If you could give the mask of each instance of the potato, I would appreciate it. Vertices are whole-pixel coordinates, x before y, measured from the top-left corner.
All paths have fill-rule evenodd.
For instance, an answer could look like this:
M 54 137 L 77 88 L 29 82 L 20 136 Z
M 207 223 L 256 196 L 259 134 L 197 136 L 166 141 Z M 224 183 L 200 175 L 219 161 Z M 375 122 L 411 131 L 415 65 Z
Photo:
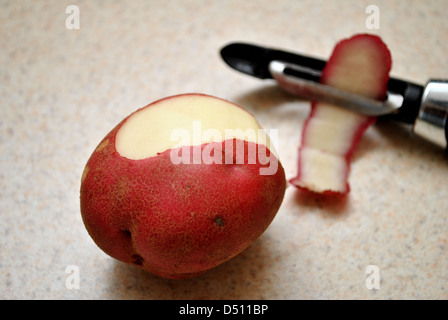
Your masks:
M 109 255 L 121 261 L 132 264 L 161 277 L 177 279 L 194 277 L 232 258 L 247 248 L 263 233 L 273 220 L 282 202 L 286 186 L 285 173 L 266 133 L 251 114 L 230 102 L 211 96 L 199 94 L 183 94 L 162 99 L 136 111 L 121 122 L 102 140 L 87 162 L 82 177 L 80 195 L 81 213 L 86 229 L 96 244 Z

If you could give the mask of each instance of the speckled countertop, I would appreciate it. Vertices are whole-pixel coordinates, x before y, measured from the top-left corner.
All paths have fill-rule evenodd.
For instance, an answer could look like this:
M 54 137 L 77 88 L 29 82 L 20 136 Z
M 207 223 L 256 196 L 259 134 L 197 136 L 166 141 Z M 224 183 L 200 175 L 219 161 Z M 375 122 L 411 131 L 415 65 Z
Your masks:
M 356 33 L 367 32 L 380 35 L 389 46 L 394 62 L 391 75 L 424 84 L 428 78 L 448 78 L 448 24 L 446 18 L 448 1 L 373 1 L 380 10 L 380 29 L 366 29 L 366 8 L 372 1 L 263 1 L 259 0 L 199 1 L 0 1 L 0 6 L 0 295 L 1 299 L 413 299 L 448 299 L 448 158 L 442 151 L 415 137 L 407 129 L 384 120 L 367 130 L 354 156 L 350 181 L 352 191 L 345 200 L 330 200 L 320 197 L 307 197 L 288 186 L 282 207 L 270 227 L 256 243 L 237 257 L 195 279 L 179 281 L 161 279 L 112 259 L 96 247 L 84 228 L 79 211 L 79 187 L 83 167 L 99 141 L 126 115 L 156 99 L 184 92 L 202 92 L 230 100 L 250 110 L 265 128 L 277 128 L 279 133 L 278 151 L 288 179 L 295 175 L 301 128 L 310 106 L 285 93 L 271 82 L 254 79 L 231 70 L 219 59 L 218 50 L 229 41 L 246 41 L 301 52 L 324 58 L 329 56 L 336 41 Z M 76 4 L 80 11 L 80 29 L 66 29 L 66 6 Z M 368 289 L 369 276 L 365 268 L 376 265 L 379 275 L 379 289 Z M 79 271 L 79 288 L 70 288 L 70 277 Z

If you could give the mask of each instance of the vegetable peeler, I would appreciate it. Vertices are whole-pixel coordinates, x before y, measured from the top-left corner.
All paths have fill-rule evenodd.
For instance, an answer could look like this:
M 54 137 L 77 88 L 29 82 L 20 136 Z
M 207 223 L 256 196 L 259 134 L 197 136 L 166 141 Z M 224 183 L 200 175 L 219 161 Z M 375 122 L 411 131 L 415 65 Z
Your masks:
M 246 43 L 235 42 L 225 45 L 220 51 L 221 57 L 232 68 L 249 75 L 262 79 L 274 79 L 284 89 L 304 99 L 322 101 L 354 111 L 367 116 L 386 116 L 398 121 L 412 125 L 412 131 L 417 135 L 434 144 L 446 149 L 448 145 L 448 80 L 430 79 L 424 86 L 407 81 L 391 77 L 388 83 L 388 90 L 386 99 L 382 102 L 319 83 L 322 71 L 326 64 L 325 60 L 272 48 Z

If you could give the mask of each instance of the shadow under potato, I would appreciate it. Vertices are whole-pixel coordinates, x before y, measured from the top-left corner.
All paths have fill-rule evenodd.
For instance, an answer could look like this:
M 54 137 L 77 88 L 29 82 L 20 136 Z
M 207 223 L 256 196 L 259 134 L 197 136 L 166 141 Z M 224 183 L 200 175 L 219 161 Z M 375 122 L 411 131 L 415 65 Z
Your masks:
M 114 296 L 118 295 L 122 299 L 170 299 L 174 300 L 189 299 L 264 299 L 266 292 L 272 288 L 272 276 L 275 272 L 275 261 L 269 236 L 264 234 L 253 244 L 242 253 L 205 273 L 195 278 L 182 280 L 174 280 L 161 278 L 131 265 L 116 260 L 113 270 L 113 276 L 109 285 L 109 290 Z

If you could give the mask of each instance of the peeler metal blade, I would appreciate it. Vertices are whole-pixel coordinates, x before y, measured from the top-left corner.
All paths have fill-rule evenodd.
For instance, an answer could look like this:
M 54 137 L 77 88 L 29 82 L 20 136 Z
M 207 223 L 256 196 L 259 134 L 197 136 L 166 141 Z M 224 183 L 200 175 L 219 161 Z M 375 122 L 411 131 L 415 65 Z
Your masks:
M 372 99 L 313 81 L 291 75 L 292 71 L 303 72 L 303 68 L 287 62 L 273 60 L 269 64 L 269 72 L 282 88 L 300 97 L 310 100 L 315 100 L 342 107 L 342 108 L 368 116 L 379 116 L 392 114 L 397 112 L 402 105 L 403 101 L 403 97 L 397 94 L 395 95 L 389 93 L 385 101 L 380 101 Z

